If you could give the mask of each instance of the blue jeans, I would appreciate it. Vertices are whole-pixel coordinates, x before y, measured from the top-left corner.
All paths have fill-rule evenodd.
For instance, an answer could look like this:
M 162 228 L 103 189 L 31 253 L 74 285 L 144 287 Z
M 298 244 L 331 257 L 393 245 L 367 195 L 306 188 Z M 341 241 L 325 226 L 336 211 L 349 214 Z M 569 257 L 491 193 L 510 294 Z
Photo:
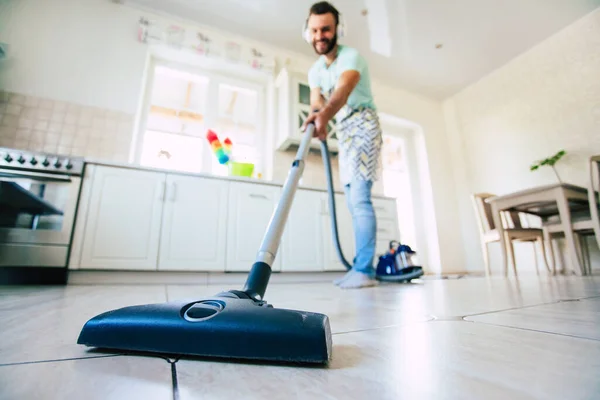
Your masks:
M 375 270 L 373 266 L 373 261 L 375 256 L 376 242 L 376 219 L 371 197 L 372 181 L 353 179 L 350 184 L 344 185 L 345 198 L 352 218 L 356 252 L 353 262 L 353 270 L 369 275 L 371 277 L 375 277 Z

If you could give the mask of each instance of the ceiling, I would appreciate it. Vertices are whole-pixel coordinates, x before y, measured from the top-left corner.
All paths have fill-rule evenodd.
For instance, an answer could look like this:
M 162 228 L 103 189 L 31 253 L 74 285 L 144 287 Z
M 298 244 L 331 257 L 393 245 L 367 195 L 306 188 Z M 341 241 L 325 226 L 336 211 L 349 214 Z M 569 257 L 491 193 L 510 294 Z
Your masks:
M 600 0 L 338 0 L 332 2 L 344 15 L 348 32 L 342 43 L 357 47 L 368 60 L 372 76 L 376 80 L 436 99 L 443 99 L 461 90 L 600 6 Z M 311 46 L 302 40 L 300 31 L 313 0 L 127 0 L 127 4 L 134 4 L 181 17 L 310 56 L 315 56 Z M 390 36 L 389 57 L 378 48 L 386 48 L 386 39 Z M 364 9 L 368 9 L 367 16 L 361 15 Z M 383 46 L 372 47 L 372 41 Z

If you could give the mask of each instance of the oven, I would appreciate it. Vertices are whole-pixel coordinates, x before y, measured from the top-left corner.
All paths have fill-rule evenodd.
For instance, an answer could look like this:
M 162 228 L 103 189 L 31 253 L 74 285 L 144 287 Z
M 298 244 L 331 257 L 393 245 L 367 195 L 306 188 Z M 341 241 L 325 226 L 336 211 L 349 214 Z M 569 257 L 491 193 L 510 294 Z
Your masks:
M 53 267 L 66 268 L 77 207 L 84 164 L 83 159 L 45 153 L 33 152 L 4 148 L 0 148 L 0 267 Z

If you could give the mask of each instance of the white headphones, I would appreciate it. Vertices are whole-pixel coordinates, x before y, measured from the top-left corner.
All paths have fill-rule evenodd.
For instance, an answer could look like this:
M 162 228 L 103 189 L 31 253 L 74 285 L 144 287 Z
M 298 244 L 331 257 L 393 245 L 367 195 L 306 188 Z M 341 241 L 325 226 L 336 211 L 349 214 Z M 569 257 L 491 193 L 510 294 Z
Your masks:
M 343 38 L 346 34 L 346 24 L 344 20 L 343 16 L 340 12 L 338 15 L 339 22 L 337 25 L 337 33 L 338 39 Z M 307 18 L 304 23 L 302 32 L 302 36 L 305 41 L 310 44 L 312 43 L 311 36 L 308 26 L 308 19 L 310 18 Z

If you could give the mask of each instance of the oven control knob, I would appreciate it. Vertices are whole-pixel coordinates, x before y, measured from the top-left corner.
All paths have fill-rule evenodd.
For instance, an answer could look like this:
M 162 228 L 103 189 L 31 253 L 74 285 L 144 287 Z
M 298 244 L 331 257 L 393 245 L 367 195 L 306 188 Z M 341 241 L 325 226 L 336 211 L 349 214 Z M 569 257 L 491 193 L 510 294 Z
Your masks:
M 30 164 L 35 165 L 37 164 L 37 159 L 36 161 L 35 157 L 32 157 L 30 161 Z
M 4 158 L 4 159 L 6 162 L 10 162 L 14 159 L 10 156 L 11 155 L 7 153 L 5 157 Z
M 71 161 L 67 159 L 66 162 L 65 168 L 69 170 L 73 168 L 73 164 L 70 162 Z
M 60 168 L 62 164 L 61 163 L 59 159 L 58 158 L 55 160 L 54 167 L 59 168 Z
M 42 161 L 42 165 L 46 167 L 50 165 L 50 163 L 48 159 L 49 158 L 45 158 L 43 162 Z
M 26 161 L 24 157 L 21 155 L 20 155 L 17 161 L 21 164 L 22 164 Z

